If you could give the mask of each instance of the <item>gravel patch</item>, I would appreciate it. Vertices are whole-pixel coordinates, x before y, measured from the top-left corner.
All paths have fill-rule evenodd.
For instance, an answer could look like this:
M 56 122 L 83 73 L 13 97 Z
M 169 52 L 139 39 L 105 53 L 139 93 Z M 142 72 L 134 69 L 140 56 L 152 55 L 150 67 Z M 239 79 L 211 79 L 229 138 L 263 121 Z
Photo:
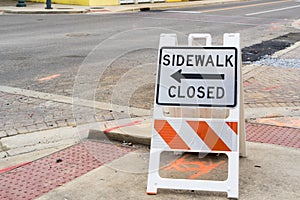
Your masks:
M 290 59 L 274 58 L 267 56 L 262 59 L 253 63 L 263 65 L 278 67 L 289 68 L 293 68 L 300 69 L 300 59 Z

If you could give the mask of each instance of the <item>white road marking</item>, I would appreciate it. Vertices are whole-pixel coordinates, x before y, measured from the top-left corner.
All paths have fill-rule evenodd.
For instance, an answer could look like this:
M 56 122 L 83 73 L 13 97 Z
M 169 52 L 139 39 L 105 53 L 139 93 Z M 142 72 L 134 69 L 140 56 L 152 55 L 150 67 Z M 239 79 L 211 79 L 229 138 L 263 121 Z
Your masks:
M 201 22 L 210 23 L 227 24 L 236 24 L 248 26 L 253 26 L 260 25 L 262 24 L 254 23 L 248 23 L 238 22 L 222 21 L 218 21 L 218 22 L 213 20 L 209 20 L 195 19 L 187 19 L 171 18 L 155 17 L 143 17 L 147 19 L 160 20 L 168 20 L 185 21 L 190 21 Z
M 171 11 L 165 11 L 163 12 L 170 13 L 180 13 L 193 14 L 199 14 L 202 12 L 198 11 L 173 11 L 169 10 Z
M 277 9 L 269 10 L 258 12 L 246 14 L 246 16 L 250 16 L 255 15 L 267 13 L 280 11 L 285 10 L 291 9 L 295 8 L 300 7 L 300 5 L 296 5 L 298 6 L 293 6 L 281 8 Z

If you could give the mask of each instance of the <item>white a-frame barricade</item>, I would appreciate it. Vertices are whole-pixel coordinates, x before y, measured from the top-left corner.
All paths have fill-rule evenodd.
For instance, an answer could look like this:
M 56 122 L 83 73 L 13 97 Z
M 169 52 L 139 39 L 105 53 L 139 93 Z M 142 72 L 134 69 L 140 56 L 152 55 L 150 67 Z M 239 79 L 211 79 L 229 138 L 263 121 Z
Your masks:
M 238 33 L 229 33 L 224 35 L 223 40 L 223 46 L 211 46 L 211 38 L 210 34 L 190 34 L 188 40 L 188 46 L 177 46 L 177 34 L 162 34 L 160 39 L 154 109 L 148 179 L 147 194 L 156 194 L 158 188 L 170 189 L 197 190 L 227 192 L 229 198 L 238 198 L 239 160 L 239 145 L 244 146 L 240 149 L 245 157 L 245 147 L 244 132 L 242 128 L 244 122 L 241 116 L 241 86 L 240 49 L 240 37 Z M 215 153 L 223 153 L 227 155 L 228 159 L 228 178 L 224 181 L 162 178 L 159 174 L 160 162 L 161 153 L 165 151 L 184 152 Z M 188 108 L 192 110 L 200 108 L 206 110 L 212 109 L 221 110 L 223 109 L 227 111 L 226 117 L 220 118 L 204 117 L 200 115 L 193 116 L 189 115 L 169 116 L 168 113 L 173 108 L 178 109 Z M 197 46 L 193 45 L 198 38 L 202 38 L 206 39 L 206 46 Z M 239 142 L 239 138 L 242 131 L 243 137 L 243 141 Z

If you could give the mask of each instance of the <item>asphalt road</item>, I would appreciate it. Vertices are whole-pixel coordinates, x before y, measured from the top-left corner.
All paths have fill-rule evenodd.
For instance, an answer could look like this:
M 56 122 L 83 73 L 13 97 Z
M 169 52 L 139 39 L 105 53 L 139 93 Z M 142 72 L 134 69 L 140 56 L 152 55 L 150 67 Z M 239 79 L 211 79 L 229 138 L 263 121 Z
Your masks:
M 146 103 L 140 97 L 147 95 L 152 95 L 152 88 L 155 78 L 158 42 L 160 33 L 178 33 L 179 44 L 186 45 L 188 33 L 212 33 L 214 45 L 222 45 L 222 34 L 228 32 L 241 32 L 241 46 L 244 47 L 288 33 L 300 31 L 292 26 L 293 21 L 299 18 L 300 3 L 296 1 L 281 0 L 279 1 L 250 1 L 208 6 L 160 11 L 154 11 L 131 13 L 106 14 L 50 15 L 0 15 L 0 85 L 4 85 L 57 94 L 87 98 L 92 98 L 96 95 L 96 100 L 121 104 L 125 100 L 127 104 L 134 95 L 139 103 Z M 88 92 L 91 88 L 92 92 Z
M 252 16 L 260 18 L 283 19 L 291 19 L 299 17 L 299 12 L 300 6 L 299 1 L 295 0 L 266 0 L 256 0 L 252 1 L 243 1 L 235 3 L 216 5 L 198 7 L 179 9 L 172 10 L 178 12 L 183 12 L 199 14 L 199 13 L 204 14 L 215 14 L 221 16 Z

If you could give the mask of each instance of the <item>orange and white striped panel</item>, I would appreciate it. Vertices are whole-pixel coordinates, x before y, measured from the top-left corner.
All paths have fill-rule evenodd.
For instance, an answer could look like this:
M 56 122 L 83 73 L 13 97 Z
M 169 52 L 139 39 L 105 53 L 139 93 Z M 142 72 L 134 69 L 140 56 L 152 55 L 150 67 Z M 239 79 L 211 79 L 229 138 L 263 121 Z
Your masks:
M 152 148 L 186 150 L 218 151 L 237 151 L 238 133 L 238 122 L 212 121 L 193 121 L 187 120 L 169 119 L 167 120 L 154 120 L 154 130 L 156 134 L 153 134 Z

